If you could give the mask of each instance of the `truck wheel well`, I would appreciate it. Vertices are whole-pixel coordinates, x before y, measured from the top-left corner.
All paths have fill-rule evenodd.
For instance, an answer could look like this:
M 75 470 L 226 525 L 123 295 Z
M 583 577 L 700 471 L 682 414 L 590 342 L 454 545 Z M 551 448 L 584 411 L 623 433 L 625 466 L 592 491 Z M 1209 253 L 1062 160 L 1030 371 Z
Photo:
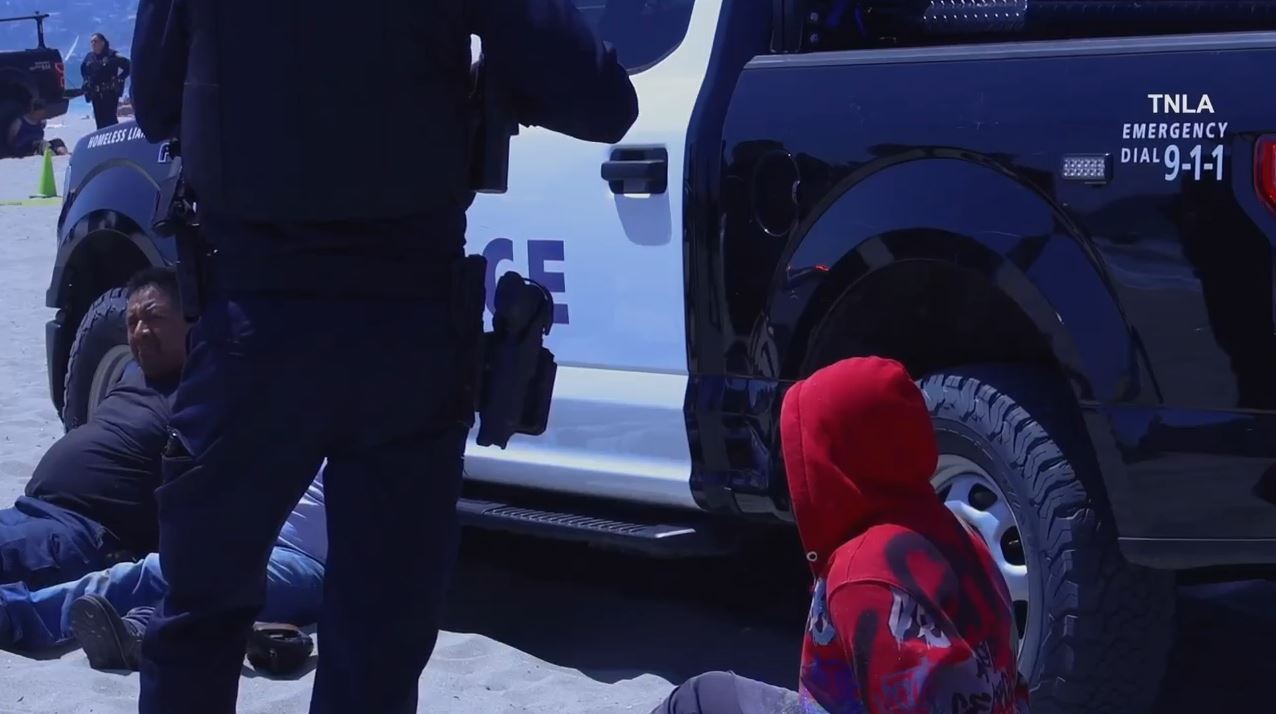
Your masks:
M 16 102 L 20 103 L 29 102 L 31 98 L 29 91 L 23 86 L 16 83 L 0 80 L 0 102 Z
M 66 311 L 66 323 L 73 335 L 88 308 L 98 296 L 113 288 L 124 285 L 133 274 L 149 266 L 149 262 L 140 250 L 124 235 L 115 231 L 103 230 L 86 237 L 67 262 L 63 275 L 61 307 Z M 64 364 L 70 349 L 69 343 L 59 358 Z
M 986 278 L 973 271 L 942 262 L 917 260 L 898 263 L 870 274 L 843 292 L 814 331 L 802 370 L 804 375 L 846 357 L 875 355 L 898 359 L 916 379 L 956 365 L 990 363 L 1021 363 L 1059 369 L 1048 338 L 1015 302 Z

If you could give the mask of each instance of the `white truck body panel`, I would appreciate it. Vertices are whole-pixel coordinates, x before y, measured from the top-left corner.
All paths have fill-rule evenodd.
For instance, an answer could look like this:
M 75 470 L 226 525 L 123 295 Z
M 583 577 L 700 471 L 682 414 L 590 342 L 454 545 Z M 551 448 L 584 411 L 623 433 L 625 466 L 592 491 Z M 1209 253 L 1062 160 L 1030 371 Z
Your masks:
M 560 365 L 547 433 L 534 439 L 516 436 L 505 451 L 468 444 L 466 464 L 468 479 L 680 507 L 696 507 L 689 486 L 691 463 L 684 413 L 687 367 L 682 229 L 684 156 L 688 124 L 708 66 L 721 0 L 697 0 L 684 41 L 658 63 L 632 76 L 639 97 L 640 115 L 620 147 L 664 147 L 668 153 L 668 191 L 653 195 L 614 195 L 599 174 L 613 147 L 580 141 L 541 129 L 524 127 L 511 143 L 508 193 L 479 196 L 469 212 L 468 242 L 471 252 L 483 250 L 497 276 L 512 269 L 545 284 L 554 292 L 559 318 L 546 341 Z

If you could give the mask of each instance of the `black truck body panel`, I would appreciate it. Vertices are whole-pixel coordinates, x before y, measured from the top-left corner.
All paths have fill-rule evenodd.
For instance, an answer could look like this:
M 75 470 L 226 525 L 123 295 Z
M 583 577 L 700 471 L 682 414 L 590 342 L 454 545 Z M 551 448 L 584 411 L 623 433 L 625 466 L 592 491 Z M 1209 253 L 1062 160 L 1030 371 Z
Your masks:
M 1276 463 L 1276 342 L 1273 323 L 1272 248 L 1276 217 L 1255 188 L 1254 160 L 1257 138 L 1276 129 L 1276 98 L 1260 90 L 1264 68 L 1276 59 L 1276 33 L 1090 40 L 759 57 L 741 73 L 725 120 L 718 190 L 688 195 L 688 218 L 715 216 L 712 225 L 688 232 L 688 320 L 693 379 L 688 401 L 692 440 L 700 440 L 693 487 L 701 501 L 745 512 L 787 509 L 776 449 L 779 402 L 784 386 L 809 371 L 813 336 L 838 299 L 882 270 L 937 263 L 980 276 L 1010 298 L 1032 324 L 1038 343 L 1022 348 L 1025 355 L 1045 352 L 1070 380 L 1085 413 L 1127 554 L 1133 561 L 1180 567 L 1241 562 L 1276 563 L 1276 510 L 1269 475 Z M 1065 156 L 1110 156 L 1112 178 L 1101 186 L 1063 179 L 1060 169 Z
M 33 21 L 37 23 L 37 46 L 30 49 L 0 51 L 0 87 L 12 87 L 31 98 L 40 99 L 46 104 L 48 117 L 56 117 L 67 113 L 69 101 L 66 91 L 65 68 L 60 51 L 45 46 L 44 42 L 42 22 L 48 15 L 35 15 L 14 18 L 0 18 L 0 22 L 20 22 Z M 0 100 L 12 98 L 5 96 L 5 92 L 0 91 Z

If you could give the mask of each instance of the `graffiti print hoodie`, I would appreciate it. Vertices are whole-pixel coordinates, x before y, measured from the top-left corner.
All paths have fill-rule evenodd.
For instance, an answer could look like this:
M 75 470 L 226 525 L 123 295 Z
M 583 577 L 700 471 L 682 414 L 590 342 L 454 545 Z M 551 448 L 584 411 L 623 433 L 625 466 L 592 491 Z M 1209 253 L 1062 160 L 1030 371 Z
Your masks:
M 944 507 L 929 484 L 937 464 L 937 447 L 924 397 L 902 366 L 892 361 L 870 358 L 846 360 L 826 368 L 793 386 L 784 398 L 781 420 L 783 454 L 799 533 L 816 579 L 802 656 L 800 694 L 806 712 L 893 714 L 1027 713 L 1027 690 L 1017 672 L 1009 595 L 986 547 Z

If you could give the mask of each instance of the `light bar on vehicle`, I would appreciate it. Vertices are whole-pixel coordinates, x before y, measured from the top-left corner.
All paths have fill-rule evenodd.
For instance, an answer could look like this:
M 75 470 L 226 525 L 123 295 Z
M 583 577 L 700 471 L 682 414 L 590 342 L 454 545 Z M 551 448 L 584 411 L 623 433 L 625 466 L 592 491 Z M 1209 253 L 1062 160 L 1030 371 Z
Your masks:
M 1108 183 L 1112 177 L 1112 163 L 1110 154 L 1095 154 L 1093 155 L 1077 155 L 1065 156 L 1062 161 L 1061 175 L 1064 180 L 1097 184 Z

